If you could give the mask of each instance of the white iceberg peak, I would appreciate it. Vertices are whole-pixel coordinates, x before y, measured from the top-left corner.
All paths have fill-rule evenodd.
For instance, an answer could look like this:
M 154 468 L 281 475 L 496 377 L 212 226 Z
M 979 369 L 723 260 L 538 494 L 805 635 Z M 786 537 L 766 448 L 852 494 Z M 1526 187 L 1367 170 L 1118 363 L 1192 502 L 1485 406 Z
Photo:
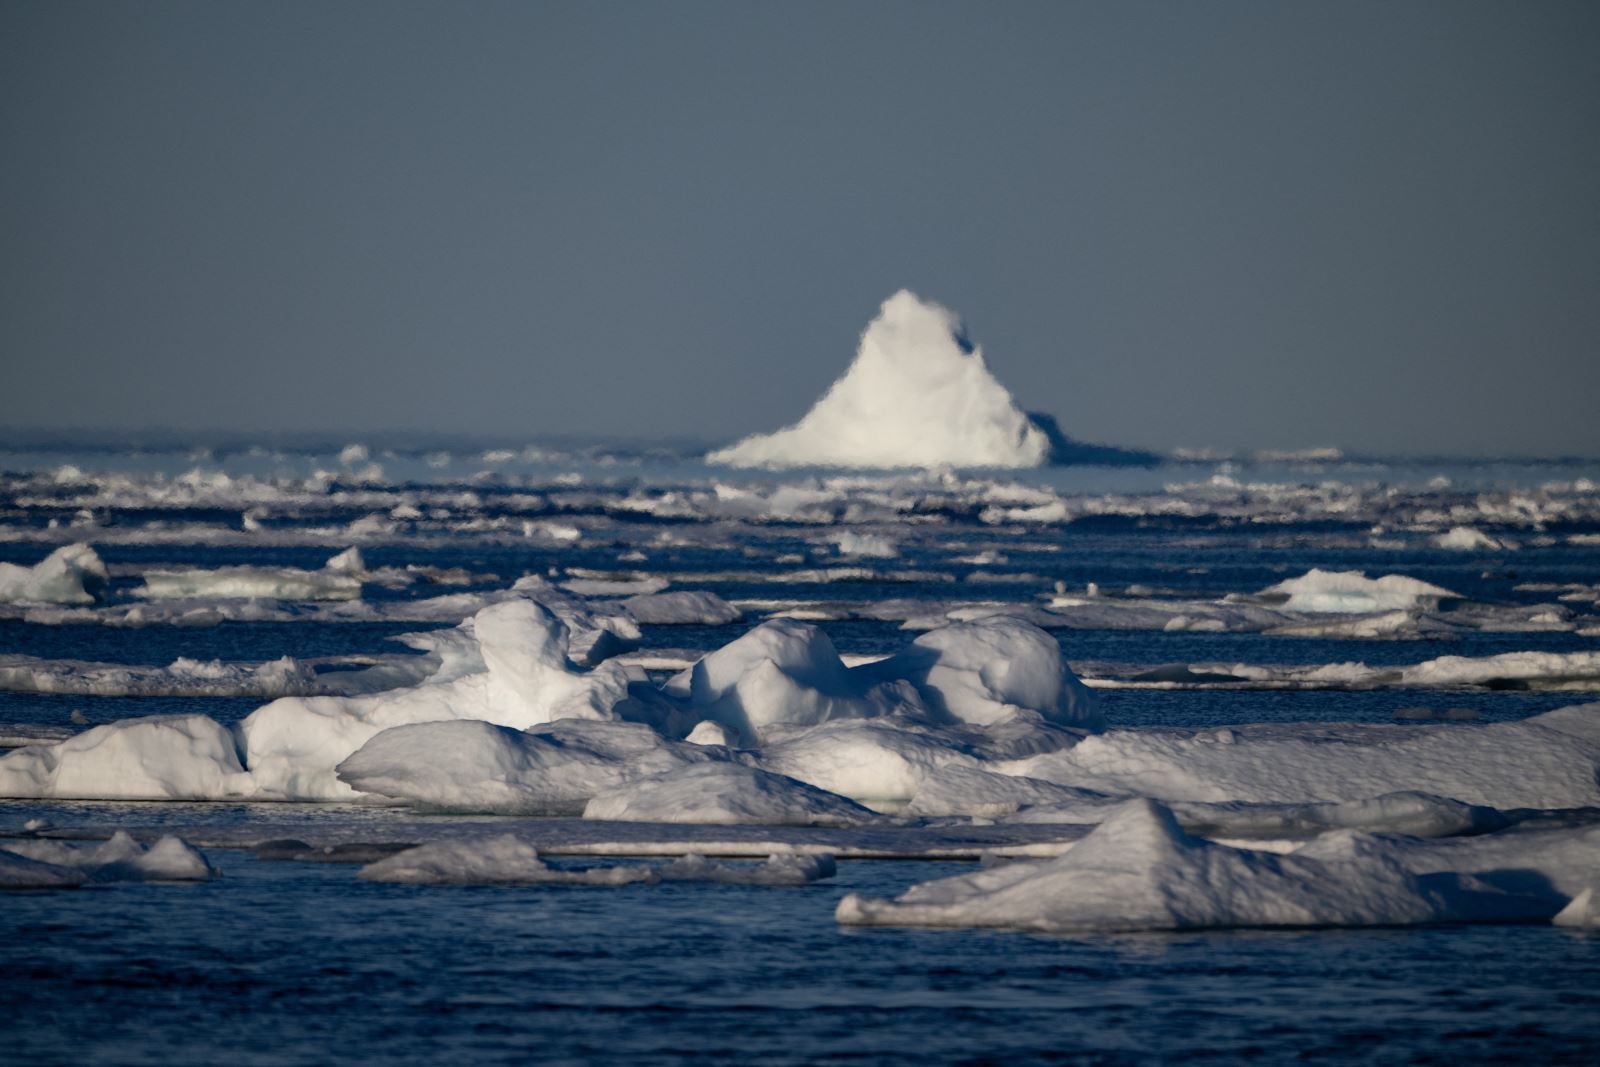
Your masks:
M 981 350 L 968 343 L 956 314 L 902 289 L 886 300 L 862 336 L 855 359 L 845 373 L 797 424 L 771 434 L 757 434 L 707 456 L 708 462 L 743 467 L 825 466 L 883 468 L 954 466 L 1016 468 L 1041 466 L 1051 459 L 1051 436 L 1024 413 L 986 366 Z

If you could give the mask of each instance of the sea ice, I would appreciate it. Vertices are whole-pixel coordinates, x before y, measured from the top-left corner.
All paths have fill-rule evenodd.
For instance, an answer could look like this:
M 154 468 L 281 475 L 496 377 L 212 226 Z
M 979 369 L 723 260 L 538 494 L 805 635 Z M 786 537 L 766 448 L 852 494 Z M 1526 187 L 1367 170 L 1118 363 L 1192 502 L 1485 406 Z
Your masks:
M 1005 616 L 991 617 L 950 625 L 920 635 L 903 651 L 883 661 L 855 669 L 866 678 L 907 680 L 913 685 L 930 713 L 940 721 L 985 724 L 1001 721 L 1021 710 L 1037 711 L 1046 721 L 1089 729 L 1102 729 L 1105 724 L 1094 694 L 1079 681 L 1062 658 L 1060 644 L 1046 632 L 1028 622 Z
M 662 881 L 683 881 L 754 885 L 802 885 L 832 877 L 838 872 L 835 858 L 829 854 L 808 854 L 774 853 L 759 865 L 741 864 L 712 861 L 696 853 L 690 853 L 657 868 Z
M 1365 800 L 1404 789 L 1502 810 L 1521 808 L 1557 809 L 1600 806 L 1596 769 L 1600 762 L 1600 703 L 1560 709 L 1520 721 L 1481 725 L 1411 725 L 1257 724 L 1218 730 L 1138 729 L 1091 735 L 1071 748 L 990 765 L 988 769 L 1109 794 L 1177 800 L 1291 803 Z
M 1458 594 L 1431 584 L 1399 575 L 1388 575 L 1371 580 L 1361 571 L 1332 572 L 1314 569 L 1301 576 L 1280 582 L 1262 591 L 1264 597 L 1286 597 L 1284 610 L 1319 613 L 1361 613 L 1384 612 L 1421 606 L 1436 606 L 1439 598 L 1456 598 Z
M 56 549 L 32 568 L 0 561 L 0 602 L 79 605 L 93 603 L 97 595 L 109 582 L 107 569 L 92 547 L 86 544 L 73 544 Z
M 1170 811 L 1153 801 L 1129 801 L 1057 859 L 987 868 L 962 876 L 920 884 L 893 901 L 849 894 L 840 901 L 835 915 L 843 924 L 1005 927 L 1057 932 L 1182 929 L 1245 926 L 1338 926 L 1406 924 L 1526 915 L 1538 906 L 1453 874 L 1417 876 L 1378 847 L 1349 840 L 1350 831 L 1342 831 L 1290 855 L 1233 848 L 1192 837 L 1181 829 Z
M 854 362 L 798 424 L 771 434 L 755 435 L 707 456 L 707 462 L 744 467 L 832 466 L 837 467 L 1035 467 L 1049 461 L 1052 445 L 1049 434 L 1028 417 L 988 369 L 981 351 L 969 343 L 955 314 L 902 289 L 887 300 L 863 334 Z
M 402 800 L 431 809 L 504 814 L 578 814 L 592 796 L 645 777 L 720 758 L 725 753 L 707 746 L 667 741 L 646 724 L 565 720 L 526 731 L 469 720 L 449 722 L 424 722 L 394 727 L 378 733 L 337 766 L 338 778 L 349 787 L 365 793 Z
M 124 831 L 117 831 L 108 841 L 92 846 L 74 846 L 55 840 L 31 839 L 6 841 L 5 850 L 38 862 L 81 871 L 92 881 L 186 881 L 207 879 L 217 874 L 200 853 L 180 838 L 168 835 L 160 838 L 150 846 L 142 846 Z
M 418 884 L 542 884 L 612 886 L 660 880 L 652 867 L 627 865 L 572 869 L 555 868 L 541 860 L 535 847 L 510 834 L 490 838 L 443 841 L 421 845 L 367 865 L 359 870 L 359 877 L 373 881 Z
M 20 748 L 0 758 L 0 796 L 122 800 L 201 800 L 252 796 L 255 784 L 241 763 L 233 734 L 210 718 L 200 715 L 169 715 L 128 719 L 92 728 L 58 743 Z
M 638 883 L 687 882 L 782 886 L 804 885 L 836 874 L 836 862 L 831 854 L 773 853 L 761 864 L 719 862 L 691 852 L 665 864 L 623 864 L 570 868 L 553 867 L 545 862 L 532 844 L 512 834 L 444 840 L 418 846 L 362 867 L 358 876 L 372 881 L 453 885 L 528 884 L 616 886 Z
M 840 718 L 871 718 L 885 715 L 908 703 L 918 704 L 916 693 L 907 683 L 890 680 L 869 684 L 845 668 L 829 638 L 817 627 L 782 619 L 764 622 L 667 681 L 661 692 L 690 710 L 693 722 L 711 719 L 739 732 L 747 741 L 756 742 L 778 725 L 812 725 Z
M 584 818 L 644 822 L 782 825 L 851 825 L 873 820 L 876 815 L 850 800 L 780 774 L 731 763 L 702 763 L 631 781 L 593 796 L 584 809 Z
M 181 599 L 204 598 L 233 599 L 263 598 L 308 601 L 335 601 L 360 599 L 365 571 L 359 553 L 352 548 L 332 557 L 321 571 L 310 571 L 294 568 L 269 568 L 238 566 L 213 569 L 153 570 L 145 573 L 143 586 L 136 590 L 136 595 L 149 599 Z
M 7 849 L 0 848 L 0 889 L 26 889 L 65 888 L 79 886 L 88 881 L 88 876 L 81 870 L 30 859 Z
M 416 687 L 363 696 L 284 697 L 255 711 L 237 727 L 247 762 L 262 792 L 298 799 L 352 799 L 355 793 L 335 776 L 335 767 L 378 733 L 393 726 L 449 720 L 476 720 L 520 729 L 565 718 L 616 719 L 615 706 L 627 698 L 630 682 L 643 681 L 643 674 L 608 662 L 590 671 L 579 670 L 567 657 L 567 627 L 547 607 L 517 598 L 480 610 L 455 639 L 459 647 L 434 675 Z M 468 633 L 476 644 L 475 655 L 458 644 Z
M 1555 925 L 1580 928 L 1600 928 L 1600 902 L 1593 887 L 1586 887 L 1573 898 L 1552 920 Z

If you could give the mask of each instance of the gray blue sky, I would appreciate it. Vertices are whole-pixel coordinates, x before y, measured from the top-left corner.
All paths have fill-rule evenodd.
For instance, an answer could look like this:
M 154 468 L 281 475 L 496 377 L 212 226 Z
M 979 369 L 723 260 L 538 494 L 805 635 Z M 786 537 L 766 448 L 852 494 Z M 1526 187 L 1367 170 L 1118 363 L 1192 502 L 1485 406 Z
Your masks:
M 0 425 L 237 430 L 733 437 L 794 421 L 842 370 L 876 304 L 902 285 L 956 309 L 1023 406 L 1053 412 L 1074 437 L 1137 446 L 1304 447 L 1461 454 L 1600 453 L 1600 4 L 1559 2 L 645 3 L 0 2 Z

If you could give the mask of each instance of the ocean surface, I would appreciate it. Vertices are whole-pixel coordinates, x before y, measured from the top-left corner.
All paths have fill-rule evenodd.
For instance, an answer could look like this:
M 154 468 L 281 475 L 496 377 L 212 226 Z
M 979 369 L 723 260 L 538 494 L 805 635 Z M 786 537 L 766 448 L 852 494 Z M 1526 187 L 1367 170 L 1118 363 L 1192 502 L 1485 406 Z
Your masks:
M 254 666 L 291 656 L 316 681 L 420 656 L 395 637 L 458 624 L 474 601 L 524 577 L 714 592 L 742 617 L 643 623 L 628 656 L 658 681 L 774 614 L 814 621 L 847 659 L 889 655 L 937 619 L 970 609 L 1062 612 L 1050 630 L 1115 727 L 1210 727 L 1254 722 L 1485 723 L 1513 720 L 1596 699 L 1600 678 L 1573 665 L 1600 648 L 1600 463 L 1236 459 L 1142 467 L 918 474 L 763 473 L 708 468 L 674 449 L 533 446 L 520 450 L 216 447 L 31 447 L 0 451 L 0 560 L 30 568 L 62 544 L 92 545 L 110 579 L 91 604 L 0 604 L 0 736 L 58 737 L 127 717 L 192 711 L 236 723 L 274 694 L 196 688 L 205 671 L 174 671 L 135 685 L 121 668 L 168 669 L 176 660 Z M 844 860 L 835 878 L 805 886 L 425 887 L 362 882 L 349 864 L 260 860 L 247 849 L 202 848 L 222 877 L 198 884 L 120 883 L 0 896 L 0 996 L 8 1021 L 0 1061 L 18 1064 L 664 1062 L 993 1062 L 1314 1061 L 1380 1063 L 1594 1062 L 1600 1049 L 1600 936 L 1539 925 L 1051 936 L 996 931 L 850 930 L 833 922 L 833 907 L 848 890 L 893 897 L 915 883 L 972 869 L 968 862 Z M 1240 607 L 1282 602 L 1263 591 L 1315 569 L 1415 577 L 1449 593 L 1382 633 L 1282 633 L 1249 625 Z M 354 546 L 368 575 L 355 599 L 201 596 L 175 603 L 146 596 L 148 573 L 239 567 L 313 572 Z M 274 805 L 163 805 L 1 800 L 0 835 L 38 820 L 72 837 L 127 826 L 250 825 Z M 1429 685 L 1401 681 L 1403 669 L 1446 657 L 1515 659 L 1526 652 L 1564 657 L 1561 668 L 1466 672 Z M 321 817 L 357 836 L 409 811 L 330 808 Z

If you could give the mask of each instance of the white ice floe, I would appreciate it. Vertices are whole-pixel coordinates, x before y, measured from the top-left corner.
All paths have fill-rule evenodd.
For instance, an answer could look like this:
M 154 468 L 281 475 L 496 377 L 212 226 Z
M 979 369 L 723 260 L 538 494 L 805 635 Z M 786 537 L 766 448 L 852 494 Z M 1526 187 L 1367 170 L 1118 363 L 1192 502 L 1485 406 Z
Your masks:
M 124 831 L 118 831 L 107 841 L 93 846 L 75 846 L 56 840 L 30 839 L 5 841 L 3 849 L 37 862 L 80 871 L 92 881 L 181 881 L 204 880 L 217 873 L 198 851 L 176 836 L 163 836 L 148 847 L 141 845 Z
M 1600 807 L 1596 768 L 1600 763 L 1600 703 L 1557 710 L 1521 721 L 1481 725 L 1423 725 L 1258 724 L 1217 730 L 1121 729 L 1090 736 L 1071 748 L 990 765 L 989 769 L 1108 794 L 1173 800 L 1296 803 L 1363 800 L 1405 789 L 1498 809 Z
M 782 619 L 766 621 L 669 680 L 662 688 L 663 694 L 689 709 L 694 721 L 712 720 L 737 731 L 753 743 L 777 725 L 812 725 L 840 718 L 871 718 L 884 715 L 918 699 L 909 685 L 891 680 L 870 684 L 845 668 L 827 635 L 814 626 Z
M 403 800 L 428 809 L 505 814 L 578 814 L 591 797 L 642 778 L 725 757 L 724 753 L 706 746 L 667 741 L 647 725 L 621 722 L 563 721 L 525 731 L 470 720 L 453 722 L 424 722 L 383 730 L 338 765 L 338 779 L 359 792 Z
M 862 335 L 856 357 L 845 373 L 796 425 L 771 434 L 755 435 L 707 456 L 707 462 L 744 467 L 1032 467 L 1048 462 L 1052 445 L 1049 435 L 1027 416 L 989 370 L 980 351 L 967 342 L 956 315 L 903 289 L 888 299 Z
M 648 822 L 780 825 L 852 825 L 876 818 L 872 812 L 845 798 L 782 775 L 732 763 L 702 763 L 635 780 L 593 796 L 584 809 L 584 818 Z
M 919 885 L 892 901 L 849 894 L 837 905 L 837 919 L 844 924 L 1005 927 L 1057 932 L 1182 929 L 1242 926 L 1337 926 L 1405 924 L 1476 919 L 1493 920 L 1537 915 L 1543 905 L 1454 874 L 1418 875 L 1385 851 L 1381 840 L 1341 830 L 1287 855 L 1235 848 L 1192 837 L 1181 829 L 1170 811 L 1153 801 L 1137 800 L 1124 805 L 1056 860 L 1008 865 Z
M 256 785 L 242 763 L 231 731 L 203 715 L 172 715 L 127 719 L 89 729 L 64 741 L 18 749 L 0 758 L 0 796 L 122 800 L 197 800 L 251 797 Z
M 1600 896 L 1593 887 L 1585 887 L 1559 912 L 1551 919 L 1555 925 L 1578 928 L 1600 928 Z
M 321 688 L 315 671 L 289 657 L 260 664 L 224 663 L 216 660 L 201 661 L 180 657 L 164 668 L 65 660 L 45 660 L 25 655 L 0 655 L 0 691 L 114 696 L 247 696 L 270 698 L 293 693 L 312 693 Z M 359 672 L 339 671 L 328 684 L 341 685 Z
M 840 555 L 849 557 L 894 558 L 899 555 L 899 550 L 894 540 L 882 535 L 858 532 L 845 529 L 839 531 L 833 536 L 832 541 Z
M 1542 689 L 1591 689 L 1600 687 L 1600 651 L 1557 653 L 1524 651 L 1481 657 L 1445 656 L 1404 668 L 1402 674 L 1403 684 L 1421 686 L 1476 684 L 1513 684 Z
M 488 885 L 497 884 L 591 886 L 618 886 L 638 883 L 689 882 L 778 886 L 804 885 L 836 874 L 836 863 L 830 854 L 775 853 L 759 864 L 712 861 L 692 852 L 666 864 L 619 864 L 585 867 L 555 867 L 542 860 L 533 844 L 512 834 L 498 836 L 443 840 L 414 847 L 361 868 L 359 877 L 376 881 L 440 885 Z
M 482 610 L 452 638 L 429 638 L 453 642 L 435 674 L 415 687 L 366 696 L 285 697 L 255 711 L 238 726 L 242 750 L 261 791 L 299 799 L 350 799 L 356 794 L 335 776 L 334 768 L 374 736 L 393 726 L 449 720 L 474 720 L 521 729 L 566 718 L 614 719 L 616 705 L 627 698 L 630 681 L 643 681 L 643 675 L 610 662 L 585 672 L 569 660 L 566 625 L 544 606 L 529 600 L 509 600 Z
M 831 854 L 821 853 L 798 854 L 784 853 L 773 854 L 760 864 L 742 864 L 713 861 L 693 852 L 655 869 L 663 881 L 682 881 L 750 885 L 802 885 L 832 877 L 837 873 L 836 860 Z
M 84 544 L 73 544 L 56 549 L 40 562 L 30 567 L 0 562 L 0 602 L 77 605 L 93 604 L 97 594 L 108 584 L 108 570 L 91 546 Z
M 409 849 L 363 867 L 358 876 L 372 881 L 418 884 L 539 884 L 613 886 L 660 879 L 652 867 L 627 865 L 571 869 L 554 868 L 540 859 L 535 847 L 510 834 L 491 838 L 434 842 Z
M 997 722 L 1023 710 L 1036 711 L 1048 722 L 1090 729 L 1103 728 L 1104 720 L 1095 697 L 1077 678 L 1062 657 L 1060 645 L 1049 634 L 1028 622 L 1005 616 L 996 616 L 951 625 L 922 634 L 899 654 L 856 670 L 867 678 L 908 680 L 916 689 L 929 712 L 942 721 L 982 724 Z
M 339 601 L 360 599 L 365 570 L 359 553 L 352 548 L 332 557 L 322 571 L 308 571 L 296 568 L 269 568 L 238 566 L 213 569 L 153 570 L 145 573 L 143 586 L 135 590 L 136 595 L 148 599 L 237 599 L 260 598 L 308 601 Z
M 1436 605 L 1440 598 L 1456 598 L 1457 594 L 1435 585 L 1399 575 L 1387 575 L 1371 580 L 1361 571 L 1332 572 L 1314 569 L 1302 576 L 1277 583 L 1262 591 L 1263 597 L 1285 597 L 1284 610 L 1317 613 L 1369 613 Z
M 1439 548 L 1462 551 L 1502 551 L 1513 546 L 1489 536 L 1474 527 L 1466 526 L 1455 526 L 1445 533 L 1435 536 L 1432 540 L 1433 545 Z
M 11 889 L 31 889 L 68 888 L 82 885 L 88 881 L 88 876 L 81 870 L 31 859 L 0 847 L 0 890 Z

